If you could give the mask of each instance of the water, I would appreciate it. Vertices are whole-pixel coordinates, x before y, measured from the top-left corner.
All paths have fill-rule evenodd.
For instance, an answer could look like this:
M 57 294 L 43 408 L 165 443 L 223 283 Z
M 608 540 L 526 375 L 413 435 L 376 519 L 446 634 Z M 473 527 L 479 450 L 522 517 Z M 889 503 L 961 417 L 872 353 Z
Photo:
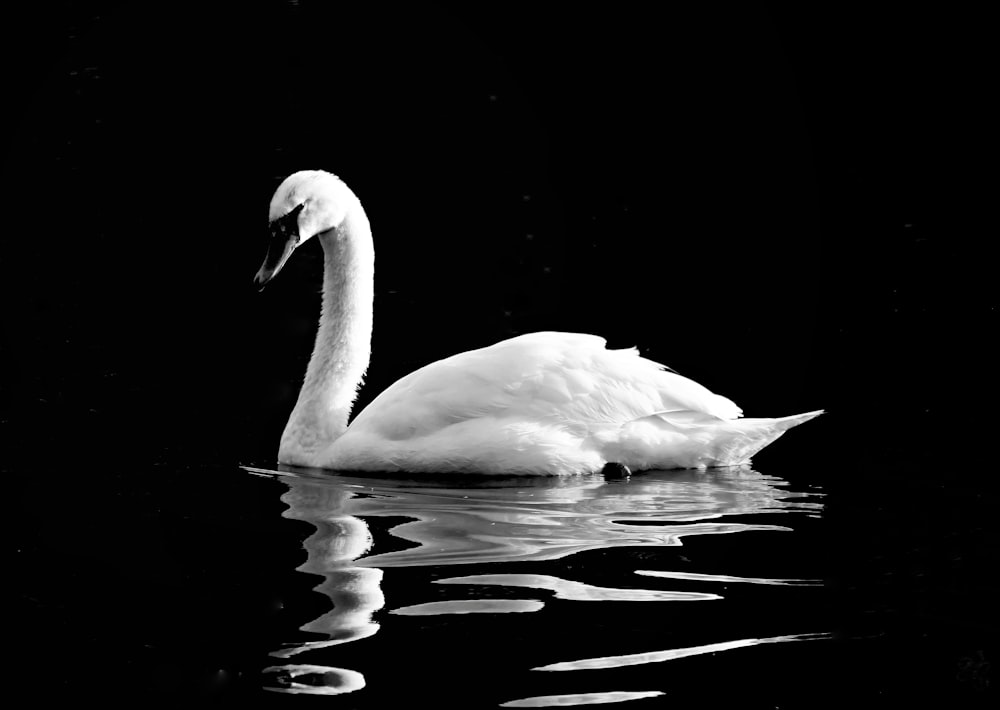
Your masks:
M 651 472 L 612 482 L 598 475 L 568 478 L 375 478 L 295 470 L 165 463 L 151 467 L 115 467 L 93 474 L 23 475 L 11 481 L 23 486 L 18 555 L 12 572 L 22 593 L 16 641 L 19 683 L 43 695 L 175 705 L 212 701 L 281 708 L 321 702 L 327 707 L 549 707 L 606 703 L 635 708 L 685 705 L 800 708 L 875 702 L 890 706 L 934 699 L 953 707 L 989 705 L 995 655 L 994 585 L 985 577 L 990 499 L 942 474 L 903 477 L 874 465 L 820 472 L 803 467 L 685 471 Z
M 592 476 L 563 479 L 449 479 L 404 481 L 303 473 L 277 476 L 283 486 L 284 517 L 308 522 L 314 530 L 304 538 L 305 559 L 296 570 L 314 577 L 316 591 L 328 598 L 328 611 L 287 632 L 284 643 L 269 654 L 278 661 L 264 670 L 266 689 L 278 693 L 340 695 L 353 707 L 381 707 L 399 697 L 401 683 L 419 705 L 538 707 L 633 701 L 674 694 L 687 677 L 709 674 L 719 654 L 735 653 L 746 667 L 773 663 L 776 657 L 766 645 L 797 642 L 820 643 L 832 637 L 822 616 L 807 610 L 820 605 L 822 580 L 788 577 L 804 567 L 774 556 L 784 548 L 777 539 L 818 524 L 823 494 L 817 490 L 793 490 L 782 480 L 747 468 L 711 471 L 651 472 L 620 482 Z M 743 548 L 749 553 L 722 564 L 712 550 Z

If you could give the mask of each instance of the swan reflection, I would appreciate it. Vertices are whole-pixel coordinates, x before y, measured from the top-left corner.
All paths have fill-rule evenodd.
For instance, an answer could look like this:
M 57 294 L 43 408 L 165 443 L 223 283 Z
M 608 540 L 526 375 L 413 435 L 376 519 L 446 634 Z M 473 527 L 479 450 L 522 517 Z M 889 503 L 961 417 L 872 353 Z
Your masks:
M 268 691 L 291 694 L 335 695 L 353 692 L 365 686 L 364 676 L 353 670 L 308 664 L 297 665 L 274 666 L 263 669 L 263 673 L 271 673 L 282 678 L 282 685 L 263 687 Z M 304 677 L 310 678 L 315 682 L 307 684 L 296 679 Z
M 612 703 L 656 697 L 663 695 L 663 691 L 611 691 L 596 693 L 567 694 L 544 696 L 538 696 L 500 703 L 500 707 L 562 707 L 574 705 L 583 705 Z
M 747 516 L 793 512 L 815 515 L 821 507 L 814 493 L 791 491 L 781 479 L 742 468 L 701 471 L 650 472 L 624 481 L 607 481 L 602 476 L 485 479 L 449 478 L 406 480 L 327 474 L 303 470 L 285 471 L 284 517 L 310 522 L 316 529 L 303 543 L 308 557 L 298 570 L 324 577 L 316 590 L 330 598 L 332 610 L 300 628 L 323 637 L 274 651 L 273 656 L 283 657 L 370 637 L 380 628 L 373 616 L 387 604 L 380 587 L 385 568 L 553 560 L 584 551 L 619 547 L 680 546 L 685 536 L 756 531 L 782 531 L 790 528 Z M 403 616 L 537 612 L 552 598 L 576 601 L 711 601 L 723 598 L 717 593 L 656 589 L 654 585 L 673 579 L 711 583 L 734 581 L 765 584 L 801 584 L 809 581 L 643 570 L 632 570 L 646 577 L 653 589 L 605 587 L 546 574 L 517 573 L 458 575 L 433 580 L 435 584 L 483 588 L 498 586 L 522 590 L 524 598 L 437 600 L 388 608 L 388 613 Z M 347 682 L 338 676 L 336 693 L 363 686 L 363 680 L 357 672 L 328 668 L 325 672 L 353 673 Z M 751 644 L 743 640 L 705 647 L 711 651 Z M 369 525 L 379 519 L 400 519 L 378 524 L 379 538 L 375 543 Z M 555 702 L 555 696 L 519 702 Z M 596 702 L 596 697 L 569 703 L 567 695 L 564 704 Z M 311 692 L 295 684 L 295 692 Z
M 721 518 L 790 511 L 816 511 L 822 507 L 810 494 L 783 489 L 784 481 L 749 469 L 725 469 L 710 471 L 651 472 L 627 481 L 607 481 L 601 476 L 535 479 L 517 478 L 482 481 L 461 480 L 458 488 L 454 479 L 407 481 L 303 473 L 287 481 L 291 489 L 284 499 L 290 506 L 288 517 L 328 520 L 354 518 L 403 517 L 412 519 L 390 529 L 391 534 L 416 546 L 361 556 L 364 551 L 357 549 L 357 566 L 382 568 L 559 559 L 581 551 L 623 546 L 677 546 L 686 535 L 720 534 L 758 530 L 789 530 L 780 525 L 740 522 L 719 522 Z M 337 543 L 341 546 L 370 544 L 370 536 Z M 343 527 L 345 536 L 354 534 Z
M 394 609 L 390 613 L 405 616 L 434 616 L 442 614 L 509 613 L 531 612 L 540 610 L 544 605 L 542 601 L 532 600 L 484 599 L 480 600 L 456 600 L 424 603 Z
M 696 601 L 722 599 L 717 594 L 639 589 L 622 589 L 601 587 L 565 580 L 549 575 L 527 574 L 493 574 L 491 575 L 476 575 L 436 580 L 436 584 L 498 585 L 512 587 L 523 587 L 548 590 L 554 592 L 554 598 L 577 601 Z
M 538 671 L 561 671 L 605 669 L 675 660 L 688 657 L 765 644 L 828 639 L 832 635 L 823 633 L 813 633 L 764 638 L 752 638 L 697 646 L 623 655 L 583 659 L 555 663 L 531 669 Z
M 325 635 L 327 639 L 291 645 L 284 649 L 272 652 L 273 656 L 286 657 L 310 650 L 357 640 L 373 635 L 378 630 L 378 624 L 372 620 L 372 614 L 385 604 L 380 585 L 383 572 L 376 568 L 355 566 L 354 561 L 372 547 L 372 535 L 363 519 L 345 513 L 346 506 L 356 493 L 348 487 L 300 480 L 291 481 L 290 489 L 281 497 L 289 507 L 283 517 L 308 521 L 317 529 L 303 542 L 308 559 L 296 569 L 303 572 L 324 576 L 324 581 L 314 589 L 329 597 L 333 605 L 332 611 L 302 626 L 301 630 Z

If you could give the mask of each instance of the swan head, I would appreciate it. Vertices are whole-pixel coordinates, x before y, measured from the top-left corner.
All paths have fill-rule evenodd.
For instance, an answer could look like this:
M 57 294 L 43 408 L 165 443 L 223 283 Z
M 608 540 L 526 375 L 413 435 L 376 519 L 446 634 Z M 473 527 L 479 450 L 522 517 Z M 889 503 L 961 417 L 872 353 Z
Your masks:
M 323 171 L 299 171 L 286 178 L 277 188 L 270 202 L 269 217 L 270 236 L 265 260 L 255 277 L 255 284 L 262 289 L 282 268 L 295 249 L 313 236 L 335 230 L 344 222 L 352 202 L 356 199 L 344 183 L 333 174 Z

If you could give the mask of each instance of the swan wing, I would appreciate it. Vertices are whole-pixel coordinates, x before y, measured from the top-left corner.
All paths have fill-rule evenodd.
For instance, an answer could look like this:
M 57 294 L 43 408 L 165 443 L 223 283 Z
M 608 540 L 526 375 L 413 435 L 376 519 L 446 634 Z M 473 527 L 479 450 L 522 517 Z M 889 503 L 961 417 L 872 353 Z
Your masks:
M 641 357 L 636 349 L 608 350 L 604 338 L 583 334 L 544 332 L 518 336 L 483 348 L 454 355 L 418 369 L 387 388 L 357 416 L 350 429 L 368 431 L 386 439 L 399 440 L 427 435 L 453 424 L 479 418 L 517 419 L 551 423 L 582 430 L 618 425 L 649 415 L 687 412 L 724 420 L 737 418 L 742 412 L 733 402 L 651 360 Z

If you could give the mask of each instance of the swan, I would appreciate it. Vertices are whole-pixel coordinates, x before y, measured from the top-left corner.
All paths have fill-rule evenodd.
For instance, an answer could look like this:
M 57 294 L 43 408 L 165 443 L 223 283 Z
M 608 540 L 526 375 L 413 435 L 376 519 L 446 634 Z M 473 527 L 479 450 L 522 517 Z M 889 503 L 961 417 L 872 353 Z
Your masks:
M 735 402 L 638 354 L 636 349 L 609 350 L 604 339 L 595 335 L 559 332 L 530 333 L 448 357 L 415 370 L 392 384 L 349 422 L 351 410 L 370 358 L 374 287 L 374 249 L 369 221 L 359 199 L 342 180 L 327 171 L 298 171 L 282 181 L 269 202 L 270 239 L 265 259 L 254 280 L 260 290 L 278 273 L 296 248 L 317 236 L 325 254 L 320 324 L 299 395 L 280 439 L 279 463 L 345 471 L 552 475 L 602 472 L 624 476 L 636 470 L 740 465 L 790 428 L 821 414 L 821 410 L 782 418 L 745 418 Z

